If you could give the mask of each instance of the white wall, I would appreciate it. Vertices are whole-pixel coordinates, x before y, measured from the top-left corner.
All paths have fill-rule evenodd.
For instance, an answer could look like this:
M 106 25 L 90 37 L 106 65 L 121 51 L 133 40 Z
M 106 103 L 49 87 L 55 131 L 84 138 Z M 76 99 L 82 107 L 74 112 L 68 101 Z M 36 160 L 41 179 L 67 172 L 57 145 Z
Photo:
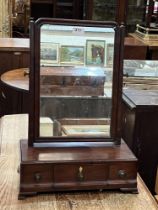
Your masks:
M 11 22 L 12 6 L 12 0 L 0 0 L 0 37 L 10 37 L 11 35 Z

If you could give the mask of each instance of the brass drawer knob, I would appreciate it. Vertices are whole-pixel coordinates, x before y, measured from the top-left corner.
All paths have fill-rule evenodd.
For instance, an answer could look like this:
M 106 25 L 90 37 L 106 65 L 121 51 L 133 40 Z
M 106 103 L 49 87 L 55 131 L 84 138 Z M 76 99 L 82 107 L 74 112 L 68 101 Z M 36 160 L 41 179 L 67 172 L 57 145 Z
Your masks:
M 39 182 L 41 179 L 42 178 L 40 173 L 35 173 L 34 178 L 36 182 Z
M 125 170 L 119 170 L 118 172 L 118 176 L 121 178 L 125 178 L 126 176 L 127 175 Z
M 79 181 L 83 181 L 84 177 L 83 172 L 83 167 L 80 166 L 78 172 L 78 177 Z

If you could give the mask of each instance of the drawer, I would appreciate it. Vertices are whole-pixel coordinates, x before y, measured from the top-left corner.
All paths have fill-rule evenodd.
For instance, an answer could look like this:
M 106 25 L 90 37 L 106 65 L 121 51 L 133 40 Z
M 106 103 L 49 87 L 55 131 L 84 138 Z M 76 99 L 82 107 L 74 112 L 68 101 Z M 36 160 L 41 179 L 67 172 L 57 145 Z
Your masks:
M 39 184 L 53 182 L 53 169 L 51 165 L 52 164 L 39 165 L 41 164 L 37 165 L 39 164 L 35 165 L 25 165 L 21 166 L 21 174 L 23 174 L 22 179 L 21 177 L 21 182 L 27 184 Z
M 58 165 L 54 166 L 54 180 L 56 183 L 71 182 L 83 182 L 100 181 L 104 181 L 107 179 L 108 175 L 108 169 L 106 165 L 102 164 L 82 164 L 70 165 L 66 164 L 68 165 Z
M 135 163 L 131 163 L 127 162 L 129 163 L 123 163 L 111 164 L 110 167 L 109 178 L 110 180 L 117 179 L 135 179 L 137 174 L 136 171 L 136 167 Z

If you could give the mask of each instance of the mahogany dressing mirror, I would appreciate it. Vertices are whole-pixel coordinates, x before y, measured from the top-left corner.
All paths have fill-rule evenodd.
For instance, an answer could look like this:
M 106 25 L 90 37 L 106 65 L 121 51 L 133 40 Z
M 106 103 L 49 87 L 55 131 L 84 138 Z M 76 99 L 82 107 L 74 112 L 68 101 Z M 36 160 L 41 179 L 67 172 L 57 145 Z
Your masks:
M 30 99 L 31 107 L 29 115 L 29 136 L 28 140 L 20 140 L 20 147 L 21 160 L 20 167 L 20 182 L 19 199 L 42 192 L 48 192 L 80 190 L 87 190 L 118 189 L 128 192 L 137 192 L 137 160 L 121 138 L 121 110 L 122 76 L 123 28 L 112 22 L 99 22 L 68 20 L 46 19 L 40 19 L 35 22 L 31 22 L 31 58 L 30 81 Z
M 101 22 L 73 21 L 67 20 L 63 21 L 55 19 L 40 19 L 32 24 L 33 31 L 32 46 L 32 56 L 33 56 L 30 74 L 33 82 L 30 86 L 33 96 L 33 111 L 30 115 L 30 132 L 31 146 L 35 142 L 49 142 L 64 141 L 68 142 L 89 141 L 103 141 L 119 143 L 119 126 L 120 105 L 121 87 L 122 68 L 121 57 L 121 28 L 112 22 Z

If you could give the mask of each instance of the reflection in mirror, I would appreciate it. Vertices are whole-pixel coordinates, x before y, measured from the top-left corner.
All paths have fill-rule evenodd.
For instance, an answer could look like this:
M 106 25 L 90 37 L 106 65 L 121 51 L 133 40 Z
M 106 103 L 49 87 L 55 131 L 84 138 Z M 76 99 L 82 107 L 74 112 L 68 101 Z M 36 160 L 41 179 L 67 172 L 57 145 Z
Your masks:
M 131 89 L 144 90 L 156 90 L 158 86 L 158 61 L 154 60 L 124 60 L 124 72 L 123 81 L 124 89 L 133 88 Z
M 60 137 L 64 138 L 69 137 L 110 137 L 111 112 L 112 108 L 112 87 L 114 40 L 115 34 L 113 28 L 89 27 L 83 27 L 45 24 L 41 26 L 40 49 L 40 126 L 39 133 L 40 137 Z

